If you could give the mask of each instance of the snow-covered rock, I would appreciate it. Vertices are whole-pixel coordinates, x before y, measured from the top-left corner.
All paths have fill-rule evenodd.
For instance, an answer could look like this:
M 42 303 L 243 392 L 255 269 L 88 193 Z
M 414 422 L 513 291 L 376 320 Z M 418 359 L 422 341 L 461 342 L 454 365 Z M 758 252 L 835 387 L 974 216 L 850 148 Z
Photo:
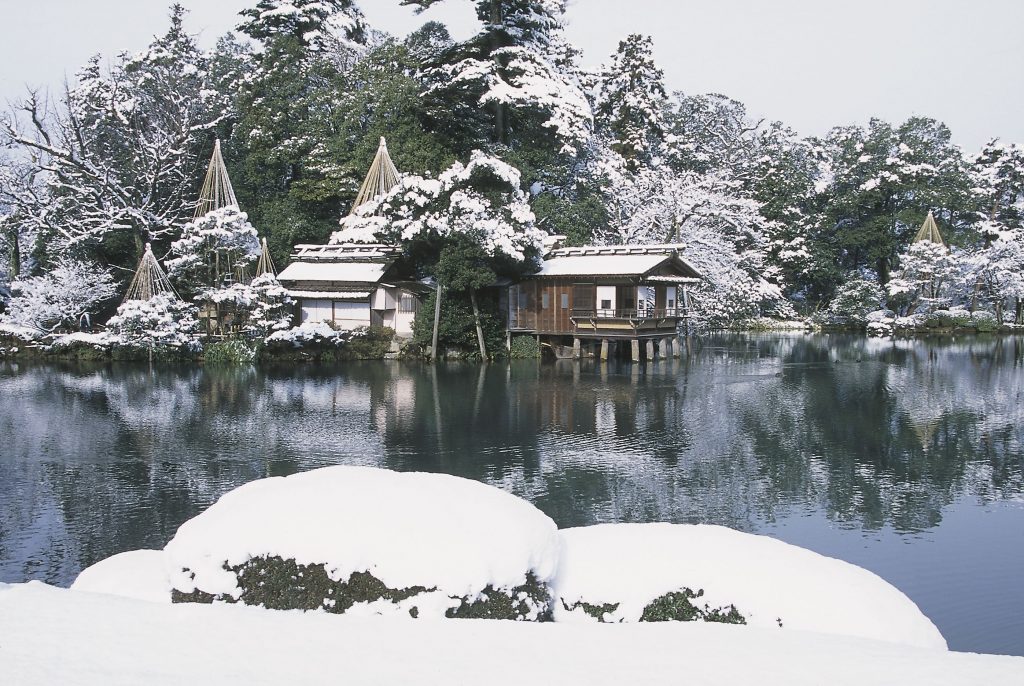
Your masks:
M 874 574 L 860 567 L 767 537 L 748 534 L 717 526 L 654 524 L 614 524 L 562 530 L 563 551 L 555 586 L 555 621 L 637 622 L 656 599 L 688 589 L 693 592 L 692 603 L 701 613 L 719 611 L 724 616 L 733 607 L 749 626 L 839 634 L 945 650 L 947 644 L 935 626 L 903 593 Z
M 1024 658 L 947 652 L 836 635 L 695 623 L 600 625 L 469 621 L 459 622 L 390 622 L 330 615 L 277 612 L 238 606 L 161 605 L 103 595 L 72 592 L 35 583 L 0 587 L 0 683 L 22 686 L 73 684 L 80 686 L 211 684 L 258 686 L 265 684 L 416 684 L 422 686 L 457 684 L 519 685 L 527 682 L 597 686 L 652 683 L 864 686 L 868 684 L 926 684 L 930 686 L 1024 683 Z
M 165 564 L 164 551 L 138 550 L 118 554 L 92 565 L 81 572 L 70 588 L 75 591 L 113 595 L 151 602 L 164 603 L 171 603 L 171 588 Z
M 202 514 L 183 524 L 165 550 L 176 601 L 235 601 L 280 609 L 320 609 L 338 613 L 538 619 L 550 613 L 548 587 L 558 565 L 559 539 L 554 522 L 528 502 L 485 484 L 442 474 L 402 473 L 364 467 L 336 466 L 295 475 L 254 481 L 228 493 Z

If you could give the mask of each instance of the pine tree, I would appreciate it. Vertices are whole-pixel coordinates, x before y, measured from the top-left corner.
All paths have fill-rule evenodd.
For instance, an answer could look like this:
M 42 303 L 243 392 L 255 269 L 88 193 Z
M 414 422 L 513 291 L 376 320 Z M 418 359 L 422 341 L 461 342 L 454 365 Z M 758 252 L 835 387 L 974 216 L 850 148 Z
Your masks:
M 503 145 L 535 145 L 540 149 L 555 142 L 555 152 L 569 153 L 582 147 L 589 137 L 593 122 L 591 108 L 580 84 L 575 65 L 576 52 L 561 35 L 565 0 L 476 0 L 477 16 L 483 24 L 483 31 L 467 41 L 456 44 L 442 54 L 427 76 L 431 83 L 426 95 L 450 104 L 457 117 L 464 111 L 488 125 L 465 143 L 464 152 L 484 143 Z M 442 0 L 403 0 L 403 4 L 427 8 Z
M 663 113 L 667 97 L 662 70 L 654 66 L 652 38 L 633 34 L 621 42 L 609 65 L 602 70 L 595 108 L 599 126 L 609 133 L 612 149 L 624 158 L 629 171 L 635 172 L 643 165 L 648 164 L 666 134 Z
M 341 40 L 362 43 L 365 35 L 364 19 L 352 0 L 260 0 L 255 8 L 243 10 L 240 14 L 247 19 L 238 26 L 238 30 L 257 40 L 268 43 L 285 36 L 292 38 L 310 50 L 319 51 L 326 49 L 332 41 Z

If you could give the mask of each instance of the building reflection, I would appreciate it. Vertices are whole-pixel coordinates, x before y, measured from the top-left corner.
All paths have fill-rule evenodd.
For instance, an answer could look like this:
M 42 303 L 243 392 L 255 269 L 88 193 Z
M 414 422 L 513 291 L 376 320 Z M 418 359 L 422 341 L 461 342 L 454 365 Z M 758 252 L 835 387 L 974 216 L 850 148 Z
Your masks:
M 61 366 L 0 366 L 0 434 L 7 438 L 0 464 L 0 581 L 33 578 L 67 584 L 80 567 L 124 549 L 163 546 L 182 522 L 201 511 L 223 493 L 245 482 L 339 463 L 450 473 L 490 483 L 533 501 L 564 527 L 606 521 L 713 522 L 753 531 L 772 521 L 810 512 L 846 527 L 912 533 L 938 526 L 951 503 L 1024 499 L 1022 351 L 1018 339 L 906 342 L 831 336 L 722 336 L 703 339 L 688 358 L 638 365 L 591 362 L 476 364 L 353 363 L 335 368 L 223 369 Z

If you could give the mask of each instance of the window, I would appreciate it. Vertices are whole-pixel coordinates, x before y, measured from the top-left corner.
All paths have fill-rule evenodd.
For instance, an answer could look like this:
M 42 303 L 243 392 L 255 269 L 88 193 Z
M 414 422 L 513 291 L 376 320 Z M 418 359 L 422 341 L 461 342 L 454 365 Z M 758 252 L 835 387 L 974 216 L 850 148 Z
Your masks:
M 408 313 L 414 313 L 418 311 L 418 306 L 419 304 L 417 299 L 413 294 L 402 292 L 399 303 L 399 312 Z
M 550 295 L 547 291 L 542 294 L 542 309 L 548 309 L 550 305 Z
M 602 300 L 601 301 L 601 309 L 611 309 L 612 307 L 612 301 L 608 299 L 604 299 Z
M 568 293 L 561 293 L 561 309 L 569 309 L 569 297 Z

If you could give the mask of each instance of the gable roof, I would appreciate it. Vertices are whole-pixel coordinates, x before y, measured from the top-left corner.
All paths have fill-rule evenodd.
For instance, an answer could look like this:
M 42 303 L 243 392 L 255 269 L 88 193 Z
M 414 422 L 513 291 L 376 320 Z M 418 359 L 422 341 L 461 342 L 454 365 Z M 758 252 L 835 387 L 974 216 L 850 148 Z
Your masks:
M 535 276 L 546 277 L 578 276 L 623 277 L 643 277 L 670 263 L 686 275 L 693 278 L 699 277 L 699 273 L 679 257 L 679 253 L 685 246 L 681 244 L 652 245 L 592 246 L 551 250 L 543 262 L 541 271 Z

